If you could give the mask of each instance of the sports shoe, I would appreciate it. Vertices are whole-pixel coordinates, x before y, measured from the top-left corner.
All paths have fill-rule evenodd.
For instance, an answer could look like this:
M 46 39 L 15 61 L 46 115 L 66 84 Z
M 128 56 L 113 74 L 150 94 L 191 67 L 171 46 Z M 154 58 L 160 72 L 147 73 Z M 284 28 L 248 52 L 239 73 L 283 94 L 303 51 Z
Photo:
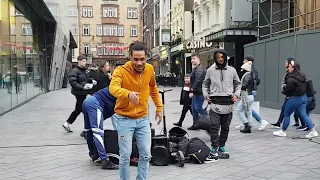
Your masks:
M 299 126 L 301 127 L 297 127 L 297 130 L 305 131 L 304 130 L 308 128 L 305 126 Z
M 68 132 L 73 132 L 70 127 L 70 124 L 67 122 L 66 122 L 61 126 Z
M 100 157 L 99 158 L 93 161 L 93 163 L 97 166 L 101 166 L 102 165 L 102 161 Z
M 238 125 L 234 128 L 237 130 L 243 129 L 244 127 L 244 125 L 242 124 Z
M 275 131 L 272 133 L 276 136 L 282 137 L 286 137 L 286 132 L 282 130 L 278 130 L 280 131 Z
M 306 127 L 303 131 L 307 132 L 311 130 L 310 128 Z
M 306 138 L 311 138 L 319 136 L 318 135 L 317 131 L 313 129 L 307 136 L 306 134 Z
M 103 160 L 101 164 L 101 168 L 104 169 L 115 170 L 119 169 L 119 166 L 115 164 L 107 158 L 108 159 Z
M 224 153 L 228 153 L 225 147 L 226 146 L 221 146 L 223 147 L 219 147 L 218 151 Z
M 210 163 L 219 161 L 219 156 L 217 152 L 210 152 L 209 156 L 205 159 L 204 163 Z
M 280 129 L 280 124 L 278 123 L 275 123 L 271 124 L 274 128 Z
M 296 123 L 292 126 L 297 127 L 301 126 L 298 124 L 300 123 Z
M 265 129 L 269 124 L 266 120 L 262 120 L 261 122 L 261 126 L 257 129 L 260 131 Z

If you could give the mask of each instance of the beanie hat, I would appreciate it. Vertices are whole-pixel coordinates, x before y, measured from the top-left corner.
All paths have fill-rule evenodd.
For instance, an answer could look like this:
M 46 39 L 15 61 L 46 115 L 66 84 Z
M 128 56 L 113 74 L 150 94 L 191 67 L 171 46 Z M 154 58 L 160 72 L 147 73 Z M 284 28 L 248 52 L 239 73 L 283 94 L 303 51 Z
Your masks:
M 244 59 L 249 60 L 247 61 L 252 61 L 253 63 L 254 59 L 254 56 L 253 56 L 249 54 L 250 55 L 246 55 Z
M 253 62 L 249 61 L 248 62 L 243 64 L 241 67 L 241 69 L 243 69 L 247 71 L 247 72 L 251 72 L 252 67 L 252 63 Z

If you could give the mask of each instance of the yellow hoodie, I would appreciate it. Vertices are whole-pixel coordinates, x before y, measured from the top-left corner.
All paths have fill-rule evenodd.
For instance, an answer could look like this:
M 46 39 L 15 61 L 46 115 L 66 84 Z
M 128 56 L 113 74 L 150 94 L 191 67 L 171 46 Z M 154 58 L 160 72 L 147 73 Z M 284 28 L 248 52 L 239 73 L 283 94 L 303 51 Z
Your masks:
M 115 111 L 117 114 L 131 118 L 140 118 L 146 116 L 148 113 L 148 104 L 149 96 L 151 96 L 157 108 L 156 112 L 162 112 L 162 108 L 163 106 L 159 91 L 156 82 L 155 77 L 154 70 L 153 66 L 147 63 L 145 69 L 143 73 L 139 74 L 135 72 L 132 66 L 131 60 L 124 65 L 116 68 L 112 76 L 112 79 L 109 88 L 111 94 L 117 98 L 115 107 Z M 129 92 L 137 92 L 141 93 L 139 96 L 139 104 L 135 104 L 132 100 L 129 99 Z

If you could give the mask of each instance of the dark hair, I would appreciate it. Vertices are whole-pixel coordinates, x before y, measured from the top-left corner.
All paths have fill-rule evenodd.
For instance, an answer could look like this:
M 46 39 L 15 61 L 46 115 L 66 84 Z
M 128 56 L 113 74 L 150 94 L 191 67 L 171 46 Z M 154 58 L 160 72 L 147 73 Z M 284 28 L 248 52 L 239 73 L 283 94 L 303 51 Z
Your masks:
M 146 45 L 138 41 L 134 42 L 129 45 L 129 54 L 132 55 L 132 52 L 135 51 L 145 51 L 146 56 L 147 54 L 147 49 Z
M 99 65 L 99 68 L 101 71 L 108 62 L 106 61 L 102 61 Z
M 192 53 L 191 57 L 196 57 L 200 58 L 200 57 L 199 53 Z
M 87 59 L 86 56 L 82 55 L 78 56 L 77 59 L 78 61 L 82 61 L 83 59 Z
M 192 75 L 188 73 L 187 74 L 186 73 L 184 77 L 190 77 Z

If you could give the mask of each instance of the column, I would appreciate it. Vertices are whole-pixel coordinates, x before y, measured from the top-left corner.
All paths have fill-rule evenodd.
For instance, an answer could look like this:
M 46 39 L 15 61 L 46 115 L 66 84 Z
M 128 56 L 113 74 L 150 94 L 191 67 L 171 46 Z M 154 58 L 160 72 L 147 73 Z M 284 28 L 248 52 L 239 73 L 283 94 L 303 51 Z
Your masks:
M 200 17 L 199 15 L 200 21 L 200 31 L 199 32 L 203 31 L 203 30 L 205 26 L 205 22 L 204 19 L 205 21 L 205 16 L 204 9 L 205 8 L 201 7 L 199 9 L 199 13 Z
M 210 28 L 214 23 L 214 6 L 212 2 L 211 1 L 207 3 L 208 11 L 209 25 Z

